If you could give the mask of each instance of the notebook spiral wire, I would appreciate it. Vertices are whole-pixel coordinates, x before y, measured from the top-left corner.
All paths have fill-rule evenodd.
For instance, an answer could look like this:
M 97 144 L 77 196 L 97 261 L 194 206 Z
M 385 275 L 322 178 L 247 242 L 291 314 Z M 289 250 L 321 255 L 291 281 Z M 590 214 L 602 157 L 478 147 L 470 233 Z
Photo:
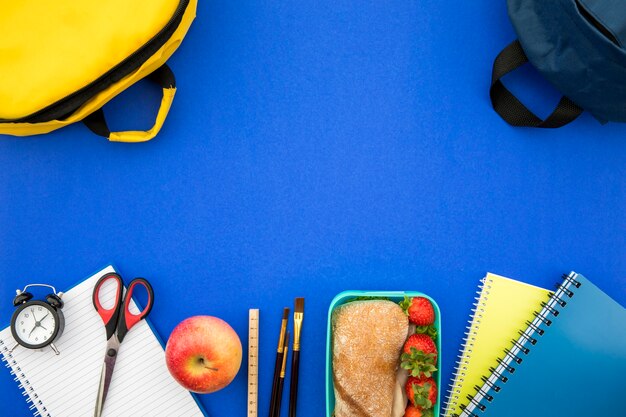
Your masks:
M 487 301 L 491 288 L 490 282 L 484 277 L 480 282 L 473 305 L 471 317 L 466 328 L 463 341 L 460 350 L 463 353 L 457 356 L 455 370 L 452 376 L 452 380 L 448 388 L 445 402 L 443 416 L 447 415 L 448 411 L 455 408 L 459 405 L 460 397 L 460 392 L 456 386 L 463 383 L 466 376 L 467 366 L 469 365 L 468 358 L 471 354 L 476 340 L 477 333 L 471 324 L 474 322 L 479 325 L 483 317 Z
M 3 340 L 0 340 L 0 350 L 2 354 L 1 360 L 4 364 L 6 368 L 10 369 L 11 376 L 14 376 L 14 381 L 19 383 L 18 388 L 22 390 L 22 394 L 29 405 L 29 409 L 33 412 L 33 417 L 52 417 L 48 412 L 46 408 L 32 386 L 11 352 Z
M 495 368 L 490 367 L 491 377 L 482 376 L 483 387 L 475 386 L 476 394 L 467 396 L 468 403 L 460 406 L 462 413 L 451 415 L 455 417 L 481 417 L 494 398 L 493 393 L 497 394 L 508 381 L 510 376 L 515 372 L 517 366 L 523 362 L 525 356 L 529 354 L 532 348 L 545 333 L 545 327 L 550 327 L 552 323 L 551 316 L 556 318 L 574 295 L 574 291 L 581 286 L 580 282 L 576 281 L 573 275 L 563 275 L 563 282 L 557 284 L 557 289 L 555 293 L 550 294 L 549 301 L 541 303 L 542 310 L 534 313 L 535 320 L 525 322 L 528 326 L 526 330 L 518 332 L 520 336 L 517 340 L 511 340 L 512 345 L 510 349 L 505 349 L 503 357 L 497 359 L 499 365 Z

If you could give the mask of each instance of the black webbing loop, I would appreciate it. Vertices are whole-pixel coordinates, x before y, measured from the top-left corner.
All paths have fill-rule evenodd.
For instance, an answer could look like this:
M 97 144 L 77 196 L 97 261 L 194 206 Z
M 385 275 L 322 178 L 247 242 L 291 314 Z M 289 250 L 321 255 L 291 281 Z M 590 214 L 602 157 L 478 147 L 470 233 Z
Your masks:
M 575 120 L 584 110 L 566 97 L 562 97 L 556 108 L 550 116 L 544 120 L 540 119 L 523 104 L 504 86 L 500 79 L 512 71 L 527 63 L 528 59 L 522 48 L 520 42 L 516 40 L 505 48 L 496 58 L 493 66 L 490 95 L 494 110 L 509 124 L 519 127 L 559 128 Z
M 100 108 L 83 119 L 83 123 L 94 133 L 109 139 L 111 132 L 106 121 L 103 109 Z M 162 89 L 175 88 L 176 84 L 174 75 L 171 69 L 165 64 L 144 78 L 158 84 Z

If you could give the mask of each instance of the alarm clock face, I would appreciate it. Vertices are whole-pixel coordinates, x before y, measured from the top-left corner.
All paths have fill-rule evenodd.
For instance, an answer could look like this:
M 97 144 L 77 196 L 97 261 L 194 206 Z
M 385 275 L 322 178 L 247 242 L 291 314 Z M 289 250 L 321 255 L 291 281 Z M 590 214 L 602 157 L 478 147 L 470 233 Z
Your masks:
M 63 316 L 56 311 L 53 307 L 42 301 L 30 301 L 19 306 L 12 317 L 11 329 L 14 337 L 19 344 L 30 349 L 38 349 L 47 346 L 56 339 L 63 327 Z

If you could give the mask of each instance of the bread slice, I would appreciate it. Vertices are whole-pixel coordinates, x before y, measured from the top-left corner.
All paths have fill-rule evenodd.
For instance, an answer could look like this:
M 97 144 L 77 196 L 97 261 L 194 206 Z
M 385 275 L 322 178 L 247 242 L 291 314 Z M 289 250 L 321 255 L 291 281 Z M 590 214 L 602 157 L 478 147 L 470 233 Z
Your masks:
M 408 335 L 409 324 L 407 316 L 397 304 L 390 301 L 376 300 L 374 301 L 355 301 L 337 307 L 332 313 L 332 362 L 335 398 L 335 417 L 390 417 L 392 412 L 396 374 L 399 364 L 402 347 Z

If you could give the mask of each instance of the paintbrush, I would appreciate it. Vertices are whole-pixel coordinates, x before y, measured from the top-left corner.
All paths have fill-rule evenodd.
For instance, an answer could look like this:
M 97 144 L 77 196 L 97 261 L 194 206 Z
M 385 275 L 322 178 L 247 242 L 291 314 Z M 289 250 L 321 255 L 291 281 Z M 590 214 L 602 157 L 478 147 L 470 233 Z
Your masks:
M 284 344 L 284 352 L 283 359 L 281 367 L 280 376 L 277 391 L 277 395 L 276 402 L 275 413 L 274 417 L 280 417 L 280 412 L 282 400 L 282 396 L 284 384 L 284 380 L 286 375 L 286 366 L 288 353 L 289 332 L 286 332 Z
M 295 299 L 294 320 L 294 336 L 293 341 L 292 364 L 290 389 L 289 412 L 289 417 L 296 417 L 297 402 L 299 369 L 300 353 L 300 344 L 304 312 L 304 298 L 299 297 Z
M 283 361 L 285 347 L 285 338 L 288 322 L 288 318 L 290 310 L 289 308 L 284 308 L 280 331 L 274 372 L 270 404 L 269 417 L 275 417 L 276 406 L 277 392 L 281 369 Z

